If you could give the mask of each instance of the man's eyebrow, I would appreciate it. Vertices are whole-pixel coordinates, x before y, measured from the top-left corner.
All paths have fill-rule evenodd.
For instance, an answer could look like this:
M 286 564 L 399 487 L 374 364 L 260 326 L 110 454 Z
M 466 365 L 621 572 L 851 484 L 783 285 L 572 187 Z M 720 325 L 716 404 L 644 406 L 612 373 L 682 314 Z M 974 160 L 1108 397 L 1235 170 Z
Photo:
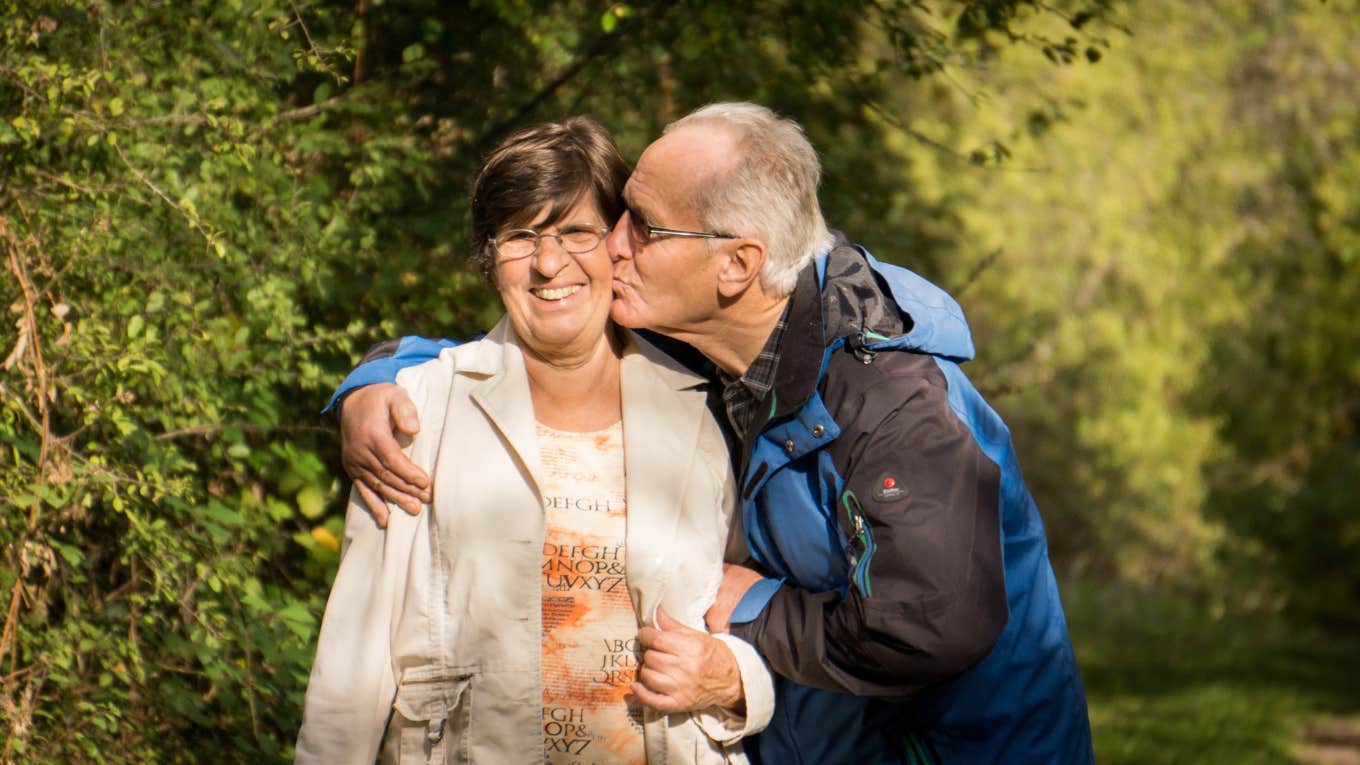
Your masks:
M 639 218 L 641 223 L 650 224 L 655 218 L 646 207 L 636 203 L 632 202 L 625 198 L 624 201 L 625 206 L 630 213 L 630 217 Z

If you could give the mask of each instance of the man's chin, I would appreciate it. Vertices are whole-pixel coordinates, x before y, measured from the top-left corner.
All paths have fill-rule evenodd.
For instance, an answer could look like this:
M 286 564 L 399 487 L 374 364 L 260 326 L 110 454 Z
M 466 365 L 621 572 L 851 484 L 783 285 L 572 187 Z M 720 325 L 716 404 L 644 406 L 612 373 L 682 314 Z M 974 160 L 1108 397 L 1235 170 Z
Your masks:
M 610 315 L 615 324 L 631 329 L 647 329 L 647 324 L 641 315 L 629 307 L 626 300 L 616 296 L 611 305 Z

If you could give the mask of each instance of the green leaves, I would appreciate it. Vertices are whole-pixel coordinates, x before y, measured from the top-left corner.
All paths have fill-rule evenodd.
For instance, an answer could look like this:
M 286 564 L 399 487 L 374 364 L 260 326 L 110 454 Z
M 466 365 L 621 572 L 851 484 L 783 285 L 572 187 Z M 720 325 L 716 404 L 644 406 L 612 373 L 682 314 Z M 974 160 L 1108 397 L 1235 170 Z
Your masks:
M 601 30 L 607 34 L 612 33 L 617 29 L 620 21 L 629 17 L 632 13 L 632 8 L 625 4 L 614 4 L 607 9 L 602 15 L 600 19 L 600 24 Z
M 355 5 L 273 0 L 148 4 L 0 0 L 0 301 L 14 330 L 0 340 L 0 593 L 24 583 L 13 651 L 0 656 L 4 700 L 40 699 L 12 746 L 33 761 L 184 762 L 208 742 L 224 761 L 284 761 L 296 727 L 316 627 L 342 542 L 345 489 L 331 422 L 317 415 L 332 387 L 373 341 L 412 332 L 464 338 L 499 318 L 496 294 L 467 263 L 467 181 L 488 150 L 511 129 L 574 112 L 594 113 L 634 158 L 666 121 L 710 100 L 758 99 L 801 121 L 823 157 L 827 219 L 876 251 L 961 291 L 982 352 L 972 373 L 1011 423 L 1060 561 L 1147 582 L 1219 572 L 1235 548 L 1259 571 L 1282 572 L 1349 608 L 1358 533 L 1343 501 L 1355 468 L 1358 289 L 1356 49 L 1339 12 L 1320 7 L 1254 15 L 1231 4 L 1161 4 L 1151 11 L 1106 2 L 722 3 L 370 3 L 362 19 Z
M 301 31 L 292 2 L 267 3 L 248 12 L 231 4 L 179 4 L 159 11 L 39 1 L 0 13 L 0 255 L 6 266 L 0 289 L 4 306 L 32 303 L 36 326 L 0 370 L 0 515 L 0 581 L 7 596 L 22 576 L 24 597 L 4 666 L 21 670 L 0 683 L 23 737 L 10 743 L 35 761 L 175 762 L 208 735 L 227 761 L 278 761 L 295 733 L 315 625 L 336 553 L 321 546 L 315 554 L 290 540 L 294 530 L 311 536 L 298 507 L 323 524 L 333 494 L 332 438 L 315 417 L 324 390 L 371 333 L 345 334 L 349 311 L 315 299 L 321 271 L 352 262 L 351 244 L 316 250 L 324 223 L 314 211 L 335 199 L 328 162 L 347 162 L 347 141 L 313 142 L 323 126 L 276 115 L 297 105 L 279 76 Z M 256 21 L 261 10 L 292 23 L 289 43 Z M 372 221 L 345 211 L 349 229 L 377 240 Z M 42 18 L 60 20 L 34 47 L 26 38 Z M 344 37 L 322 19 L 307 18 L 316 37 Z M 42 687 L 37 709 L 13 704 Z M 274 492 L 284 472 L 299 478 L 286 492 Z
M 309 519 L 315 519 L 321 516 L 325 508 L 325 494 L 317 485 L 309 485 L 300 490 L 296 497 L 297 506 L 303 517 Z

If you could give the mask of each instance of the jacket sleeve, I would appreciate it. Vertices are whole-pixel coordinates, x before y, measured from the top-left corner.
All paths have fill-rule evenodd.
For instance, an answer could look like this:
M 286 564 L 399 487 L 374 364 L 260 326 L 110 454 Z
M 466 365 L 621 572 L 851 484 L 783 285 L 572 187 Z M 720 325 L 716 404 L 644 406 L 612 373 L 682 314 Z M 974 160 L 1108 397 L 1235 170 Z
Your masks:
M 773 678 L 769 669 L 753 645 L 729 634 L 722 633 L 713 635 L 728 647 L 736 661 L 741 678 L 743 698 L 743 713 L 737 714 L 721 709 L 712 709 L 694 713 L 694 717 L 703 732 L 717 744 L 726 745 L 755 734 L 767 727 L 773 717 L 774 707 Z M 744 564 L 750 559 L 736 506 L 735 483 L 726 454 L 726 449 L 722 449 L 721 459 L 724 475 L 722 496 L 723 516 L 729 519 L 728 541 L 724 557 L 725 562 Z
M 950 408 L 944 387 L 922 378 L 889 378 L 866 390 L 853 421 L 843 428 L 837 448 L 843 459 L 844 488 L 834 511 L 852 545 L 851 582 L 844 592 L 814 593 L 781 583 L 751 622 L 733 625 L 732 633 L 755 644 L 774 671 L 803 684 L 863 696 L 907 701 L 925 688 L 961 673 L 986 655 L 1006 625 L 1008 614 L 999 525 L 1001 469 L 986 457 L 965 424 Z
M 370 348 L 356 368 L 345 378 L 331 397 L 323 411 L 323 415 L 334 410 L 337 417 L 345 397 L 356 389 L 370 384 L 395 382 L 397 373 L 404 368 L 435 359 L 443 349 L 457 346 L 456 342 L 445 339 L 430 339 L 417 336 L 407 336 L 397 340 L 383 341 Z
M 764 730 L 773 718 L 774 700 L 773 678 L 768 668 L 754 647 L 745 641 L 729 634 L 721 633 L 713 636 L 726 644 L 736 660 L 743 687 L 744 712 L 738 714 L 717 708 L 692 713 L 702 732 L 717 743 L 727 745 Z
M 323 617 L 316 652 L 305 696 L 303 720 L 295 748 L 295 765 L 372 765 L 380 747 L 397 688 L 392 634 L 405 606 L 414 549 L 427 549 L 431 507 L 414 518 L 389 504 L 389 522 L 386 529 L 378 527 L 370 511 L 358 493 L 352 489 L 347 509 L 341 559 Z M 429 421 L 442 419 L 442 411 L 432 410 L 431 402 L 446 399 L 447 386 L 433 384 L 449 378 L 449 369 L 409 369 L 400 380 L 420 412 L 423 426 L 419 435 L 406 449 L 408 456 L 424 463 L 442 432 Z
M 351 492 L 346 518 L 344 549 L 322 622 L 317 649 L 305 697 L 303 719 L 295 750 L 295 765 L 371 764 L 376 756 L 396 688 L 390 640 L 396 588 L 392 585 L 396 566 L 385 564 L 386 533 L 378 527 L 357 492 Z

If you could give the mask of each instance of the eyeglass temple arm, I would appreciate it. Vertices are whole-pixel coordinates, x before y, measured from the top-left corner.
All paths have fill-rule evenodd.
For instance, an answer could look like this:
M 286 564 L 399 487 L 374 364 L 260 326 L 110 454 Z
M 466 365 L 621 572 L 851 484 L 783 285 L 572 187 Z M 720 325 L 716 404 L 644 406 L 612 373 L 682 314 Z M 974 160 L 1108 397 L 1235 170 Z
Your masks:
M 669 229 L 660 227 L 648 227 L 649 233 L 654 235 L 659 234 L 665 236 L 672 236 L 698 238 L 722 238 L 727 239 L 738 238 L 732 235 L 708 232 L 699 232 Z

